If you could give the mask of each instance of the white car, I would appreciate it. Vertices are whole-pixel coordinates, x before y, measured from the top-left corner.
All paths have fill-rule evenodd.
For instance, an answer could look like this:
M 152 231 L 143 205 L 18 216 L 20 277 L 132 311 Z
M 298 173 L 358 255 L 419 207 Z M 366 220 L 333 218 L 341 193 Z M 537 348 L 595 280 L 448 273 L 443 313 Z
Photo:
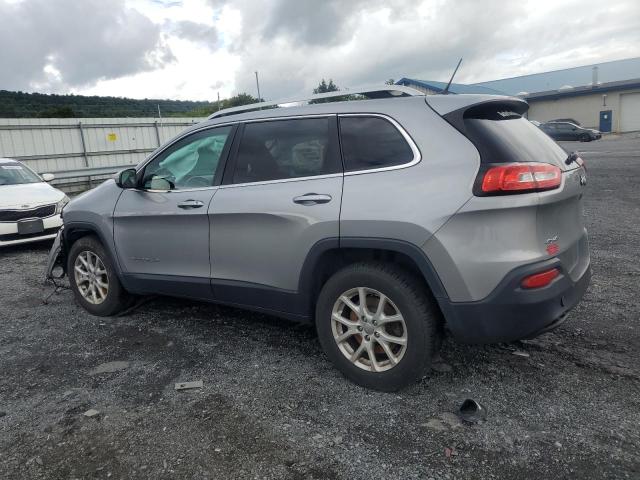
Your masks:
M 46 183 L 55 177 L 51 174 L 45 174 L 41 177 L 23 164 L 15 160 L 0 157 L 0 247 L 55 238 L 62 224 L 61 215 L 62 208 L 69 202 L 69 198 L 61 191 Z

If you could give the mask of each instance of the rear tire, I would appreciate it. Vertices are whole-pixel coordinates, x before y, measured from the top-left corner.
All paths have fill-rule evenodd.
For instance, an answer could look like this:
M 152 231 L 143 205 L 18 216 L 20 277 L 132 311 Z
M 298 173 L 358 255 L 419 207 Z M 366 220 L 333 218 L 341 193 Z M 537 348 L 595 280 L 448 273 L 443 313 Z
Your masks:
M 117 275 L 113 260 L 98 239 L 93 236 L 85 236 L 73 243 L 70 249 L 67 262 L 67 272 L 71 288 L 78 303 L 91 314 L 98 316 L 112 316 L 130 306 L 133 298 L 122 286 Z
M 316 326 L 320 342 L 326 354 L 334 365 L 350 380 L 362 386 L 383 391 L 395 391 L 414 383 L 429 371 L 433 353 L 439 342 L 439 328 L 440 316 L 423 283 L 407 272 L 392 265 L 375 263 L 357 263 L 344 268 L 332 276 L 323 287 L 318 297 L 316 309 Z M 360 306 L 361 297 L 365 298 L 364 309 Z

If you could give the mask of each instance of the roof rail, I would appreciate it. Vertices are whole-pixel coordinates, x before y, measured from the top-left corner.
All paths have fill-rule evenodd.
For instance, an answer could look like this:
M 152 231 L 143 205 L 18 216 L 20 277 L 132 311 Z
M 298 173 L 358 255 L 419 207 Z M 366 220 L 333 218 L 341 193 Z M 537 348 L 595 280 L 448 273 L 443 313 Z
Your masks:
M 223 109 L 216 112 L 209 116 L 208 119 L 216 118 L 229 115 L 272 107 L 276 107 L 284 104 L 295 103 L 310 102 L 316 100 L 328 98 L 343 97 L 354 95 L 360 95 L 369 98 L 382 98 L 406 96 L 424 96 L 425 94 L 413 88 L 399 85 L 386 85 L 382 86 L 374 86 L 343 90 L 319 94 L 308 95 L 266 102 L 261 102 Z

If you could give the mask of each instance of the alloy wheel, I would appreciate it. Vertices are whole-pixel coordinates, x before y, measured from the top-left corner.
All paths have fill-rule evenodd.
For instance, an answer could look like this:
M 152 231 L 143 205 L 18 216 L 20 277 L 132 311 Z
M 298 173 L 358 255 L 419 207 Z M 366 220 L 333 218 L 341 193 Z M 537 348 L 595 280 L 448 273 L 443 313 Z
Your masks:
M 348 290 L 339 296 L 333 307 L 331 323 L 333 336 L 340 351 L 351 363 L 364 370 L 374 372 L 381 372 L 391 369 L 401 361 L 406 351 L 408 341 L 406 324 L 401 312 L 391 299 L 379 291 L 365 287 L 358 287 Z
M 100 304 L 105 301 L 108 293 L 109 283 L 107 272 L 103 262 L 98 255 L 94 252 L 86 250 L 78 254 L 74 263 L 74 277 L 78 290 L 84 299 L 90 303 L 96 305 Z

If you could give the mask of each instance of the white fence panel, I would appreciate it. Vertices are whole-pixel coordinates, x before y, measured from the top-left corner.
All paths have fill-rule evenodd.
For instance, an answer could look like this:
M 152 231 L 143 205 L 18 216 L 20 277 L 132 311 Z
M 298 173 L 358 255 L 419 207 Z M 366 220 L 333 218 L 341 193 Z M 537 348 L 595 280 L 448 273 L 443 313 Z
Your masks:
M 134 165 L 142 161 L 154 150 L 190 126 L 203 120 L 199 118 L 169 118 L 161 121 L 155 118 L 113 118 L 45 119 L 29 118 L 27 119 L 0 119 L 0 157 L 13 158 L 22 161 L 38 173 L 56 173 L 65 174 L 65 179 L 53 182 L 66 186 L 75 183 L 87 183 L 87 178 L 79 176 L 75 182 L 68 175 L 69 171 Z M 95 178 L 104 178 L 104 174 Z

